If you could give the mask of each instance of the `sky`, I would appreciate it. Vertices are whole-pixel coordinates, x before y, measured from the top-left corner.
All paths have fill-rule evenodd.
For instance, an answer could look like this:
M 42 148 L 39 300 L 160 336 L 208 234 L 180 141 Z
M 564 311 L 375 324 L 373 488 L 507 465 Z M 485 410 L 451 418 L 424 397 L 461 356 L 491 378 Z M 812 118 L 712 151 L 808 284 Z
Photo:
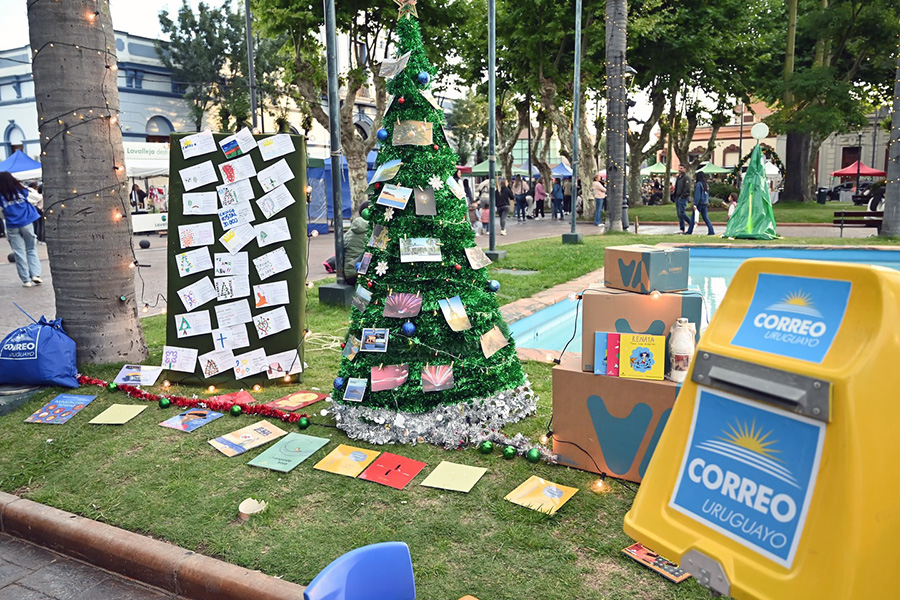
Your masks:
M 166 8 L 174 15 L 182 4 L 182 0 L 110 0 L 114 29 L 132 34 L 155 39 L 160 36 L 158 13 Z M 27 0 L 0 0 L 0 12 L 3 16 L 0 26 L 0 49 L 20 47 L 28 44 L 28 27 L 26 9 Z M 206 4 L 217 6 L 222 5 L 222 0 L 207 0 Z M 188 0 L 189 4 L 196 8 L 201 0 Z

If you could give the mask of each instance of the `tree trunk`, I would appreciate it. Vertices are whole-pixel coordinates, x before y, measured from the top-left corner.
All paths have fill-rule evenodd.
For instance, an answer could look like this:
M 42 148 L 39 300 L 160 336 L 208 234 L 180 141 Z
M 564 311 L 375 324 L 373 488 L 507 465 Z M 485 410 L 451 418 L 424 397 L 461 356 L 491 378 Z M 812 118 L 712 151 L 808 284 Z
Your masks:
M 630 152 L 628 159 L 628 185 L 630 202 L 632 206 L 639 204 L 640 198 L 640 183 L 641 179 L 640 168 L 641 164 L 651 156 L 656 163 L 656 155 L 662 149 L 665 139 L 661 134 L 655 143 L 648 150 L 643 150 L 647 145 L 654 130 L 659 122 L 665 107 L 665 95 L 660 87 L 651 93 L 651 114 L 644 122 L 634 120 L 642 124 L 641 128 L 635 135 L 628 133 Z
M 894 237 L 900 236 L 900 49 L 898 49 L 897 69 L 892 110 L 892 120 L 885 200 L 883 226 L 882 235 Z
M 607 219 L 610 225 L 610 231 L 623 231 L 621 217 L 624 200 L 625 133 L 626 129 L 625 116 L 626 107 L 625 100 L 624 74 L 626 57 L 627 0 L 606 0 L 606 27 L 607 123 L 606 133 L 607 141 Z
M 30 43 L 33 50 L 32 68 L 41 139 L 46 234 L 58 317 L 62 318 L 66 332 L 76 341 L 78 363 L 142 362 L 149 355 L 138 317 L 135 293 L 131 221 L 125 175 L 121 129 L 110 117 L 119 118 L 119 102 L 116 66 L 115 41 L 108 5 L 84 0 L 61 2 L 30 2 L 28 8 Z
M 785 162 L 785 176 L 783 198 L 785 200 L 802 202 L 808 198 L 807 193 L 809 170 L 810 138 L 808 134 L 789 131 L 787 135 L 787 140 Z

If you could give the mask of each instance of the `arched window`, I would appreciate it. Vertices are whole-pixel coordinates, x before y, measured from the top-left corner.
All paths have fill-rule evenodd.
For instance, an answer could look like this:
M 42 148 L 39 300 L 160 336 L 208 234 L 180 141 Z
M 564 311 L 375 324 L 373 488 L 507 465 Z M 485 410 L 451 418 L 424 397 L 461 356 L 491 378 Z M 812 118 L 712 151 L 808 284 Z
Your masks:
M 168 142 L 170 133 L 174 131 L 173 127 L 170 121 L 164 117 L 158 115 L 150 118 L 146 124 L 145 133 L 147 142 Z
M 24 151 L 25 139 L 24 131 L 14 122 L 9 124 L 4 133 L 4 144 L 6 147 L 6 156 L 8 157 L 12 155 L 16 150 L 20 150 Z

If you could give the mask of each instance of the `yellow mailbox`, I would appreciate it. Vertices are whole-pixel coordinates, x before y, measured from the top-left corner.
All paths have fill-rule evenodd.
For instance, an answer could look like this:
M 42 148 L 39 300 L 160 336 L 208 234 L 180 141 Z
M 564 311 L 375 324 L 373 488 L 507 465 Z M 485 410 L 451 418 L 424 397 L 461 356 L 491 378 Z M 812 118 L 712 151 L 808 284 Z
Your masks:
M 630 536 L 674 561 L 713 591 L 739 599 L 848 599 L 900 597 L 900 571 L 890 559 L 900 540 L 900 487 L 897 449 L 900 426 L 900 272 L 884 268 L 799 260 L 751 259 L 740 266 L 722 304 L 700 342 L 688 378 L 681 391 L 623 528 Z

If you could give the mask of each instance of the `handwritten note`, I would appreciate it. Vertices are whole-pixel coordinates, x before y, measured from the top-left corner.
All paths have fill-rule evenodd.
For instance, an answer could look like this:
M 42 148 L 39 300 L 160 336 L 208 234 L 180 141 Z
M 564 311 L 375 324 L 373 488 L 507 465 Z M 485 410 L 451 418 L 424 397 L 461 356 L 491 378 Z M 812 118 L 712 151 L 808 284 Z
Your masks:
M 198 249 L 182 253 L 175 256 L 176 263 L 180 277 L 183 277 L 214 268 L 210 257 L 209 250 L 206 246 Z
M 218 182 L 218 177 L 213 166 L 212 161 L 207 161 L 198 165 L 186 168 L 179 171 L 179 175 L 182 180 L 185 191 L 189 191 L 207 184 Z
M 238 300 L 240 301 L 217 305 L 215 307 L 217 322 L 220 328 L 232 327 L 239 324 L 252 322 L 252 316 L 248 300 Z
M 218 216 L 223 229 L 227 231 L 240 226 L 252 223 L 255 218 L 251 202 L 247 201 L 227 206 L 218 211 Z
M 287 163 L 285 159 L 282 159 L 271 166 L 266 168 L 258 173 L 257 180 L 262 187 L 264 192 L 269 192 L 293 179 L 294 175 Z
M 210 314 L 208 310 L 204 310 L 196 313 L 191 313 L 177 314 L 173 317 L 175 321 L 177 336 L 179 338 L 193 337 L 199 335 L 211 333 L 212 329 L 210 318 Z
M 245 324 L 238 324 L 227 328 L 213 329 L 212 334 L 213 344 L 217 350 L 223 350 L 230 349 L 232 350 L 246 347 L 250 345 L 247 327 Z
M 185 308 L 189 312 L 216 298 L 216 291 L 208 276 L 182 289 L 177 292 Z
M 224 184 L 217 187 L 216 191 L 219 197 L 222 207 L 223 207 L 254 199 L 254 194 L 251 183 L 249 179 L 245 179 L 231 184 Z
M 164 346 L 161 366 L 166 369 L 173 371 L 186 372 L 190 373 L 194 372 L 197 364 L 198 350 L 190 348 L 186 348 L 173 346 Z
M 188 159 L 215 151 L 216 147 L 212 132 L 207 130 L 196 134 L 184 137 L 180 141 L 183 157 Z
M 290 328 L 290 321 L 286 310 L 283 306 L 279 308 L 254 316 L 253 321 L 257 334 L 260 339 L 270 336 Z
M 249 278 L 246 276 L 235 276 L 231 277 L 216 277 L 214 283 L 218 301 L 225 301 L 237 298 L 249 296 L 250 294 Z
M 274 221 L 259 224 L 255 228 L 258 246 L 262 248 L 275 243 L 286 241 L 291 239 L 291 234 L 288 227 L 288 223 L 286 218 L 281 218 Z
M 218 208 L 217 200 L 218 200 L 216 192 L 197 192 L 193 193 L 185 193 L 183 196 L 183 215 L 189 216 L 194 215 L 202 215 L 215 214 Z
M 214 258 L 214 276 L 249 275 L 249 260 L 247 252 L 239 252 L 234 254 L 224 253 L 215 253 Z
M 291 268 L 291 264 L 284 247 L 280 247 L 275 250 L 259 257 L 253 260 L 255 266 L 260 280 L 264 280 L 276 274 L 287 270 Z
M 208 222 L 178 226 L 180 244 L 182 249 L 186 248 L 211 245 L 215 240 L 212 223 Z
M 258 373 L 265 371 L 267 367 L 265 350 L 261 349 L 257 349 L 247 353 L 240 355 L 234 357 L 234 373 L 236 378 L 240 379 Z
M 251 224 L 239 226 L 226 232 L 219 240 L 229 253 L 234 254 L 238 252 L 255 238 L 255 230 Z
M 222 179 L 224 183 L 229 184 L 248 179 L 257 174 L 251 156 L 247 155 L 224 163 L 219 165 L 219 169 L 222 175 Z
M 258 144 L 262 158 L 266 161 L 269 161 L 292 152 L 295 150 L 293 142 L 289 134 L 278 134 L 261 140 Z
M 220 146 L 226 158 L 231 159 L 248 153 L 254 148 L 258 146 L 249 128 L 245 127 L 235 134 L 227 137 L 220 141 Z
M 255 302 L 255 308 L 271 307 L 289 303 L 289 294 L 287 281 L 279 281 L 268 284 L 262 284 L 253 286 Z
M 233 368 L 235 364 L 235 357 L 231 349 L 226 349 L 222 350 L 215 350 L 199 356 L 198 360 L 204 377 L 210 377 Z
M 256 201 L 259 208 L 266 218 L 269 219 L 282 210 L 295 203 L 295 199 L 283 184 L 274 189 L 263 197 Z

